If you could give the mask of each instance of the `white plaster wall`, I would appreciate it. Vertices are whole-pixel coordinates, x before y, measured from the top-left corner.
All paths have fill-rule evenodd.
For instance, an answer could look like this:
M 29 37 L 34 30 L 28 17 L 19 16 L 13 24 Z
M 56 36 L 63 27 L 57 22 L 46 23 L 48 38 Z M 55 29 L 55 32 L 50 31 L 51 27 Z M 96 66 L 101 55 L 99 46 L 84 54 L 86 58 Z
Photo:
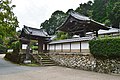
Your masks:
M 89 49 L 89 43 L 87 42 L 81 42 L 81 49 Z
M 50 46 L 50 50 L 54 50 L 54 45 L 48 45 Z
M 22 44 L 22 49 L 27 49 L 27 44 Z
M 61 44 L 56 44 L 56 50 L 61 50 Z
M 75 42 L 71 43 L 71 50 L 74 49 L 72 50 L 76 50 L 80 49 L 80 42 Z M 89 49 L 89 44 L 86 40 L 86 42 L 81 42 L 81 49 Z M 63 43 L 63 50 L 67 50 L 70 49 L 70 43 Z M 61 50 L 61 44 L 55 44 L 56 46 L 56 50 Z M 54 50 L 54 45 L 49 45 L 48 48 L 49 50 Z M 49 48 L 50 48 L 51 49 L 49 49 Z
M 80 42 L 73 42 L 75 43 L 71 43 L 71 49 L 80 49 Z
M 43 50 L 45 50 L 45 45 L 43 43 Z
M 50 50 L 49 48 L 50 48 L 48 44 L 47 46 L 47 49 Z
M 70 43 L 66 43 L 64 44 L 63 45 L 63 49 L 70 49 Z

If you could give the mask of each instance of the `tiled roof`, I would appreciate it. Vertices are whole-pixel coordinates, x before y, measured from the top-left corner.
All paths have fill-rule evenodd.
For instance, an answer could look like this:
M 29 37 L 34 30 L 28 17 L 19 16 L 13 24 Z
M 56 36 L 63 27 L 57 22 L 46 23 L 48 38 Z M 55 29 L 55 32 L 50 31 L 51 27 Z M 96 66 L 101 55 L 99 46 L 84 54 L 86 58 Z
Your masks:
M 89 20 L 90 20 L 89 17 L 84 16 L 79 14 L 75 12 L 71 12 L 70 15 L 77 19 L 86 21 Z
M 45 29 L 38 29 L 25 26 L 24 27 L 23 29 L 25 33 L 33 36 L 38 36 L 45 37 L 49 37 L 49 35 L 43 30 Z
M 67 39 L 55 41 L 50 42 L 49 44 L 55 44 L 64 43 L 74 42 L 78 42 L 82 41 L 80 42 L 84 41 L 88 41 L 94 39 L 94 37 L 79 37 L 81 38 L 77 38 Z
M 60 26 L 56 29 L 58 30 L 71 33 L 76 34 L 80 34 L 80 32 L 83 32 L 86 28 L 86 32 L 97 31 L 101 29 L 105 30 L 109 30 L 109 28 L 103 24 L 93 20 L 94 19 L 91 19 L 88 17 L 82 15 L 76 12 L 71 12 L 64 22 L 60 25 L 62 26 Z
M 98 33 L 99 35 L 106 34 L 119 33 L 120 31 L 120 29 L 112 28 L 108 30 L 99 30 Z

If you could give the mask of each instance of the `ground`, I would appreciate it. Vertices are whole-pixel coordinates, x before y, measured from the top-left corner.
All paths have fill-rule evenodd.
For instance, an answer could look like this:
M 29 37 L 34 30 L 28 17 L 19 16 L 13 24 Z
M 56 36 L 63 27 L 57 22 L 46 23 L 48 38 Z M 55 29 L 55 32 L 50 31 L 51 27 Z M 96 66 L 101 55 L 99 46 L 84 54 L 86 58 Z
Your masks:
M 0 55 L 0 80 L 120 80 L 120 75 L 116 75 L 104 74 L 94 72 L 79 70 L 63 67 L 57 66 L 41 67 L 34 67 L 22 66 L 15 64 L 8 62 L 10 61 L 5 61 L 3 58 L 4 55 Z

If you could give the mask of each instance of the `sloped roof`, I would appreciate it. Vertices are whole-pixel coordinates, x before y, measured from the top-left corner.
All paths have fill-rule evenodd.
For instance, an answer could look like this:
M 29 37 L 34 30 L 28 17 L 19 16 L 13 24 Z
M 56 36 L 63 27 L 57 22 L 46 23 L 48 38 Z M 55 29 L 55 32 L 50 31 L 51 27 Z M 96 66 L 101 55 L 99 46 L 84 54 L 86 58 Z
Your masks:
M 79 34 L 82 30 L 83 32 L 85 28 L 86 30 L 86 32 L 97 31 L 101 29 L 105 30 L 109 30 L 110 29 L 103 24 L 93 20 L 88 17 L 82 15 L 75 12 L 71 12 L 65 21 L 58 29 L 59 30 L 66 32 L 78 34 L 77 33 Z
M 48 37 L 48 34 L 43 30 L 45 29 L 38 29 L 25 26 L 24 27 L 24 32 L 25 30 L 27 35 L 28 34 L 35 36 Z
M 75 42 L 79 42 L 88 41 L 94 39 L 94 37 L 81 37 L 79 38 L 75 38 L 69 39 L 59 40 L 50 42 L 49 44 L 55 44 L 66 43 Z
M 106 31 L 107 30 L 99 30 L 98 33 L 99 35 L 106 34 L 110 34 L 119 33 L 120 31 L 120 29 L 114 28 L 112 28 Z
M 46 38 L 44 39 L 48 41 L 47 38 L 50 38 L 48 34 L 46 34 L 48 33 L 43 30 L 45 29 L 38 29 L 25 26 L 24 25 L 24 29 L 23 27 L 20 37 L 21 38 L 26 38 L 30 37 L 29 38 L 33 39 L 37 39 L 41 37 L 42 38 Z M 27 35 L 28 37 L 26 37 Z
M 45 29 L 38 29 L 30 27 L 24 26 L 24 28 L 22 30 L 24 33 L 29 35 L 41 37 L 49 37 L 49 35 L 47 34 L 48 33 L 43 30 Z
M 77 19 L 82 20 L 87 20 L 85 21 L 90 20 L 89 17 L 84 16 L 75 12 L 71 12 L 73 13 L 70 13 L 70 15 Z

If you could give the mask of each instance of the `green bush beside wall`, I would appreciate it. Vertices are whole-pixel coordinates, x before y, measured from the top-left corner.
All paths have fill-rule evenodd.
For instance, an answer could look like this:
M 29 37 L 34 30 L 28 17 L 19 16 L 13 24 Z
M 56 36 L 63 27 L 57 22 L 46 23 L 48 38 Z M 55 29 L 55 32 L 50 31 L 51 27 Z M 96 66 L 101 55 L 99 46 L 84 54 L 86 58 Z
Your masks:
M 120 38 L 107 38 L 109 39 L 105 39 L 93 40 L 89 41 L 89 46 L 91 54 L 93 54 L 93 56 L 100 58 L 98 57 L 102 58 L 100 57 L 107 58 L 120 58 Z

